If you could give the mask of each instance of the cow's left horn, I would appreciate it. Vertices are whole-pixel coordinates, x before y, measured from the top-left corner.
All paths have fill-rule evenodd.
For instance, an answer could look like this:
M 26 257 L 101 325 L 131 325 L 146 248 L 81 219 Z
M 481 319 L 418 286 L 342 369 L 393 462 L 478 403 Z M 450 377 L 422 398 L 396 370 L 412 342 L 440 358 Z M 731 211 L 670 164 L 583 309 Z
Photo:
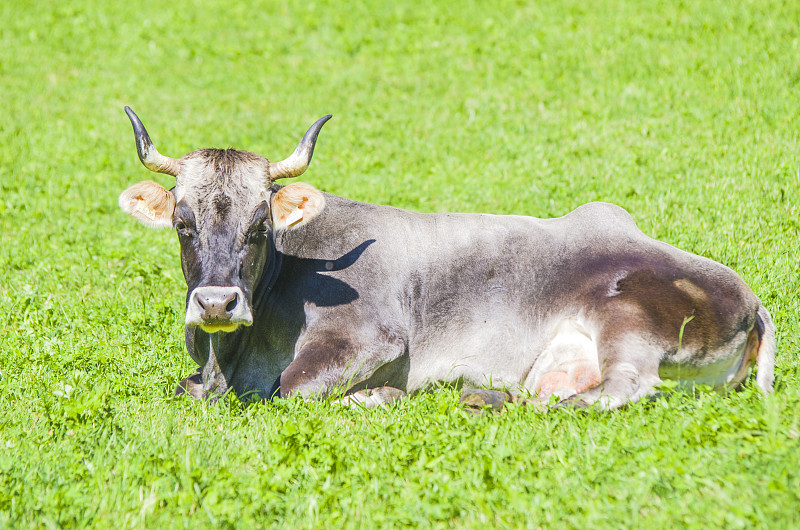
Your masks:
M 316 121 L 308 130 L 291 156 L 286 159 L 279 162 L 270 163 L 268 167 L 268 177 L 270 181 L 274 181 L 278 179 L 295 177 L 305 172 L 311 160 L 318 135 L 321 127 L 333 116 L 329 114 Z
M 136 141 L 138 156 L 143 165 L 151 171 L 177 176 L 180 171 L 180 161 L 160 154 L 155 148 L 144 126 L 136 114 L 129 106 L 125 106 L 124 109 L 132 124 Z

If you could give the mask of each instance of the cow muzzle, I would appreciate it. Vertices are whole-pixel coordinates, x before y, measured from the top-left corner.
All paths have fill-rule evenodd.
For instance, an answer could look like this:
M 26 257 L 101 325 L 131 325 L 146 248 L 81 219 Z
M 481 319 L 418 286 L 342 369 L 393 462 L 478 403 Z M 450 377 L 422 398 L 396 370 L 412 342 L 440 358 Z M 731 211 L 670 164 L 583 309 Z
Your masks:
M 198 326 L 204 331 L 209 333 L 226 332 L 233 332 L 241 326 L 248 326 L 252 324 L 253 320 L 252 312 L 242 290 L 238 287 L 203 286 L 195 288 L 188 299 L 185 326 Z

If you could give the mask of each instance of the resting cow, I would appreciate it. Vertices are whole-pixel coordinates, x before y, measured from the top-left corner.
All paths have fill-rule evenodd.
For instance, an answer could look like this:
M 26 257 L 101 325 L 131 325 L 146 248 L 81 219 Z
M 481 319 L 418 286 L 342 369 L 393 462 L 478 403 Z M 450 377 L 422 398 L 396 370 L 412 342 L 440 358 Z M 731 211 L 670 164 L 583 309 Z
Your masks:
M 134 111 L 125 108 L 133 125 L 139 158 L 148 169 L 177 177 L 171 191 L 153 182 L 139 182 L 120 194 L 119 206 L 148 227 L 175 227 L 180 242 L 182 267 L 187 284 L 185 338 L 189 354 L 199 364 L 198 372 L 182 381 L 178 389 L 200 399 L 233 391 L 239 396 L 323 398 L 339 392 L 350 403 L 378 404 L 441 382 L 506 389 L 513 394 L 532 394 L 545 403 L 553 393 L 574 405 L 598 404 L 612 409 L 654 394 L 664 378 L 728 389 L 741 384 L 756 363 L 756 383 L 765 393 L 772 390 L 776 334 L 769 313 L 745 283 L 730 268 L 646 237 L 622 207 L 593 202 L 557 219 L 475 214 L 422 214 L 340 198 L 298 181 L 282 188 L 274 181 L 303 174 L 311 159 L 317 136 L 328 115 L 313 124 L 289 159 L 274 163 L 256 154 L 230 149 L 201 149 L 176 160 L 159 154 Z

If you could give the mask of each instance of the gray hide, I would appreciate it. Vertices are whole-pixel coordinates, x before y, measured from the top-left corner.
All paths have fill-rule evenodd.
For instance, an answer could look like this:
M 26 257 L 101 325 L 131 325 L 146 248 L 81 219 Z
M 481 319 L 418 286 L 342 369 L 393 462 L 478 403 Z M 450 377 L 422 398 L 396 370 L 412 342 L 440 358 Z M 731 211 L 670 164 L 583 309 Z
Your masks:
M 189 353 L 201 368 L 178 388 L 197 397 L 219 395 L 227 391 L 264 398 L 293 395 L 319 399 L 339 390 L 367 403 L 363 389 L 387 386 L 413 393 L 441 381 L 506 389 L 513 393 L 555 394 L 581 406 L 599 400 L 608 409 L 651 395 L 664 377 L 722 388 L 741 384 L 754 361 L 758 366 L 757 385 L 767 393 L 772 387 L 775 341 L 770 315 L 745 283 L 729 268 L 645 236 L 621 207 L 593 202 L 557 219 L 469 214 L 420 214 L 385 206 L 365 204 L 327 194 L 320 214 L 292 229 L 275 225 L 271 210 L 281 187 L 270 183 L 270 167 L 278 166 L 255 154 L 230 150 L 200 150 L 178 160 L 161 157 L 154 149 L 145 154 L 177 175 L 174 199 L 172 222 L 180 234 L 183 270 L 188 284 L 186 342 Z M 239 325 L 235 331 L 206 333 L 204 323 L 211 329 L 235 312 Z M 322 120 L 304 137 L 306 166 Z M 124 199 L 144 201 L 142 193 L 126 192 L 119 202 L 129 213 L 137 207 L 123 205 Z
M 326 208 L 319 217 L 300 229 L 275 233 L 275 245 L 280 268 L 270 293 L 256 309 L 254 326 L 220 337 L 221 350 L 230 362 L 228 386 L 238 392 L 255 391 L 266 397 L 277 391 L 282 395 L 326 396 L 332 389 L 390 386 L 412 393 L 437 382 L 458 381 L 471 385 L 518 390 L 525 387 L 526 378 L 564 320 L 573 320 L 594 343 L 607 388 L 614 382 L 623 387 L 611 399 L 611 407 L 648 394 L 659 381 L 659 373 L 716 386 L 739 383 L 725 377 L 738 374 L 750 330 L 764 336 L 772 325 L 756 296 L 733 271 L 713 261 L 690 254 L 645 236 L 622 208 L 602 203 L 588 204 L 561 218 L 544 220 L 527 217 L 462 214 L 420 214 L 326 195 Z M 188 328 L 187 345 L 202 366 L 207 356 L 208 335 L 197 328 Z M 771 389 L 771 371 L 763 377 L 765 390 Z M 607 379 L 616 367 L 618 381 Z

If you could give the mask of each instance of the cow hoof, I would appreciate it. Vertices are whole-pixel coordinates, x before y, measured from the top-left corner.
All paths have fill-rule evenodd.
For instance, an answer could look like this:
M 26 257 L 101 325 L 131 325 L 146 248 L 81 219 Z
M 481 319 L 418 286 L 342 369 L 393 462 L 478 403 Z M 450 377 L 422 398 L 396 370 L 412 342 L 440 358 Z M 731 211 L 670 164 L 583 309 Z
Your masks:
M 562 400 L 555 404 L 551 408 L 552 410 L 565 409 L 581 410 L 589 408 L 592 404 L 591 402 L 584 400 L 580 394 L 577 394 Z
M 549 398 L 531 397 L 513 396 L 512 401 L 516 404 L 522 406 L 530 407 L 538 411 L 545 411 L 549 409 L 548 404 Z
M 460 399 L 460 403 L 467 407 L 475 409 L 481 408 L 489 406 L 494 411 L 500 411 L 504 407 L 505 403 L 511 401 L 511 396 L 508 392 L 488 389 L 464 389 L 461 394 Z
M 190 398 L 199 400 L 203 399 L 204 393 L 202 379 L 202 375 L 199 371 L 182 380 L 175 389 L 174 395 L 177 396 L 185 395 Z
M 399 389 L 386 386 L 373 389 L 368 389 L 360 390 L 342 398 L 331 402 L 336 405 L 345 405 L 353 407 L 362 406 L 368 408 L 373 408 L 379 406 L 384 406 L 399 400 L 405 397 L 406 393 Z
M 406 397 L 406 393 L 399 389 L 387 386 L 383 386 L 371 390 L 369 396 L 373 401 L 377 401 L 380 406 L 392 403 Z

